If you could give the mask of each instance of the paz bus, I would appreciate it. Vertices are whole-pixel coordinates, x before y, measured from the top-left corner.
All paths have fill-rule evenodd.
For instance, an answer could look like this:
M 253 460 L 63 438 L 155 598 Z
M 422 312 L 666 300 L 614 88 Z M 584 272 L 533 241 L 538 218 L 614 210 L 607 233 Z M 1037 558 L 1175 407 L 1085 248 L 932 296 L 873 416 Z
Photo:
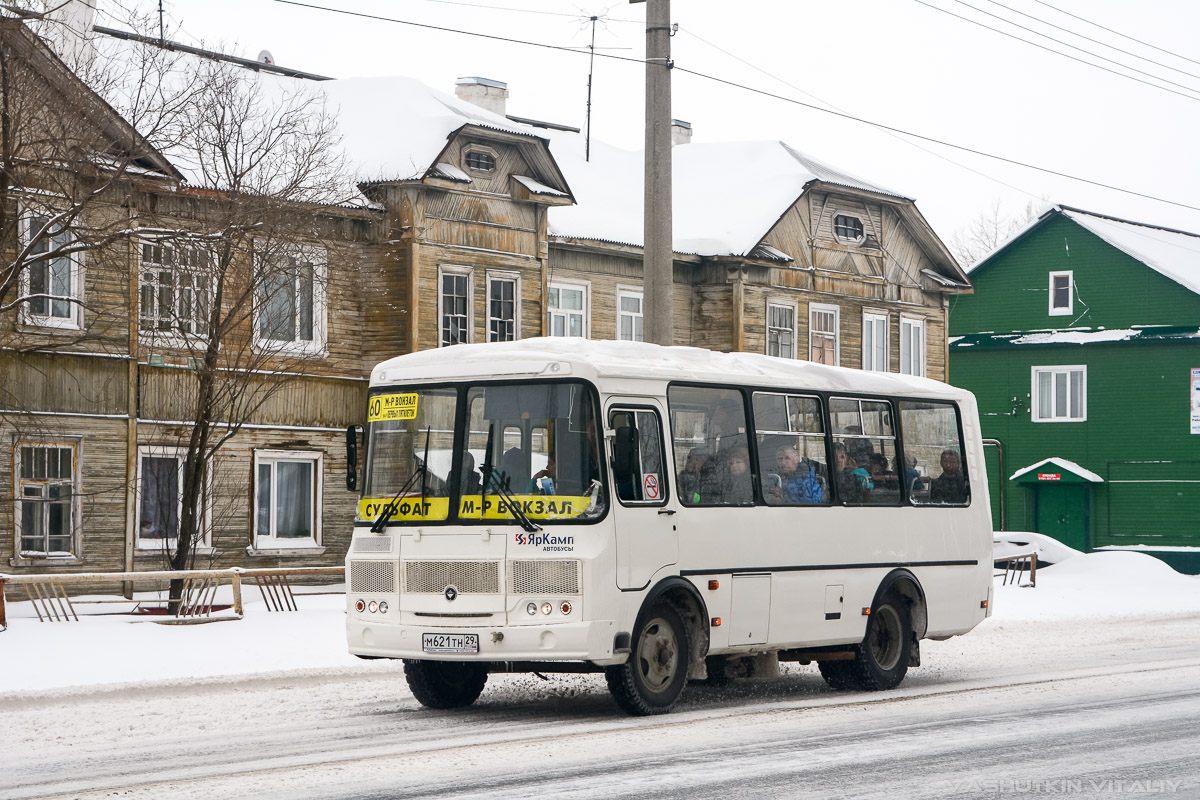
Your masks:
M 991 524 L 977 409 L 972 394 L 933 380 L 747 354 L 627 342 L 538 338 L 422 351 L 382 362 L 371 373 L 359 503 L 347 559 L 348 647 L 361 658 L 403 658 L 406 680 L 419 703 L 432 708 L 467 707 L 479 697 L 491 672 L 602 672 L 617 706 L 633 715 L 663 713 L 675 706 L 689 679 L 717 682 L 778 669 L 778 661 L 815 662 L 826 683 L 837 689 L 889 690 L 920 662 L 920 641 L 965 634 L 991 613 Z M 358 484 L 356 426 L 347 431 L 349 489 Z

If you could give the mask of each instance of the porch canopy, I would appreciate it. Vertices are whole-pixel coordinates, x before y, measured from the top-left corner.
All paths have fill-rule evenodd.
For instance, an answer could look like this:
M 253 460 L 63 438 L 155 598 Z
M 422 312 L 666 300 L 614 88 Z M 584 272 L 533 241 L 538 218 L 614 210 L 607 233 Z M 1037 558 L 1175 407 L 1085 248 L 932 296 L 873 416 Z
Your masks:
M 1102 477 L 1070 460 L 1059 457 L 1050 457 L 1014 472 L 1008 480 L 1022 484 L 1037 484 L 1054 483 L 1071 484 L 1100 483 L 1104 482 Z

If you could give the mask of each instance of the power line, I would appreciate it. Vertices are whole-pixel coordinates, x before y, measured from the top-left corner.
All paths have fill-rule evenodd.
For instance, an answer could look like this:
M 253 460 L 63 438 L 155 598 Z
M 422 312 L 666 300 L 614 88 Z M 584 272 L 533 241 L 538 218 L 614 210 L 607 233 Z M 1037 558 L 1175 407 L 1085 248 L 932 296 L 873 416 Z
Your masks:
M 1042 24 L 1124 54 L 1179 73 L 1193 78 L 1200 79 L 1200 75 L 1185 71 L 1135 53 L 1087 36 L 1078 32 L 1003 4 L 997 0 L 987 0 L 991 3 L 1012 12 L 1036 21 Z
M 1189 86 L 1162 77 L 1063 41 L 1007 19 L 972 5 L 964 0 L 955 0 L 953 1 L 981 14 L 993 18 L 1017 28 L 1098 59 L 1180 88 L 1193 92 L 1198 91 Z M 1091 65 L 1097 67 L 1100 65 Z
M 1088 24 L 1142 45 L 1166 54 L 1195 64 L 1200 65 L 1200 61 L 1196 60 L 1157 46 L 1104 26 L 1080 16 L 1076 15 L 1054 6 L 1042 0 L 1035 0 L 1033 1 L 1053 10 L 1084 22 Z
M 949 142 L 826 108 L 683 67 L 675 63 L 672 67 L 677 71 L 728 86 L 862 124 L 1013 165 L 1042 172 L 1082 183 L 1199 212 L 1200 207 L 1097 181 Z M 296 0 L 273 0 L 278 3 L 351 16 L 498 41 L 582 55 L 586 54 L 577 49 L 421 23 L 321 6 Z M 643 59 L 600 53 L 595 54 L 600 57 L 640 64 L 645 64 Z
M 883 131 L 895 139 L 955 166 L 1035 199 L 1040 199 L 1039 195 L 954 160 L 943 154 L 921 145 L 890 131 Z M 759 72 L 839 112 L 848 113 L 837 105 L 825 100 L 750 62 L 730 52 L 686 29 L 680 28 L 682 32 Z
M 1004 31 L 999 30 L 976 20 L 963 16 L 921 0 L 913 0 L 914 2 L 953 17 L 1038 48 L 1112 74 L 1193 100 L 1200 100 L 1200 97 L 1193 96 L 1117 71 L 1053 49 Z

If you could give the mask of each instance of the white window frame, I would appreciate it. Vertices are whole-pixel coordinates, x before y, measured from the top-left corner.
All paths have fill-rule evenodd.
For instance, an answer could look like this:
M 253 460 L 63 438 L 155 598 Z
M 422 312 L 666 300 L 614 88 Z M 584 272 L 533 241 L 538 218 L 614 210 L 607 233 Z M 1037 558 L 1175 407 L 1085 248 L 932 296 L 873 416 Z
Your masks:
M 582 295 L 581 311 L 582 319 L 583 338 L 590 338 L 591 299 L 590 282 L 553 281 L 548 284 L 548 292 L 556 290 L 581 291 Z M 556 316 L 564 318 L 564 336 L 570 336 L 569 314 L 578 313 L 574 310 L 565 311 L 550 307 L 550 298 L 548 293 L 546 300 L 547 311 L 546 318 L 546 336 L 553 336 L 553 323 Z
M 766 304 L 764 352 L 769 356 L 792 359 L 798 358 L 798 306 L 797 302 L 775 299 L 768 299 Z M 788 330 L 791 337 L 791 350 L 790 354 L 777 353 L 771 354 L 771 335 L 774 330 L 784 331 Z M 771 325 L 771 315 L 772 309 L 782 309 L 791 313 L 791 325 L 790 329 L 775 327 Z
M 145 539 L 141 538 L 142 514 L 142 499 L 144 483 L 144 458 L 173 458 L 178 462 L 177 485 L 178 499 L 176 511 L 178 521 L 182 521 L 183 463 L 188 448 L 175 446 L 141 445 L 138 449 L 135 520 L 134 536 L 135 542 L 135 550 L 142 553 L 151 552 L 160 552 L 165 549 L 173 551 L 177 545 L 177 536 L 162 539 L 152 538 Z M 211 535 L 212 507 L 212 469 L 205 469 L 203 480 L 203 492 L 200 505 L 201 523 L 201 540 L 195 543 L 193 552 L 204 553 L 212 553 Z
M 1072 422 L 1085 422 L 1087 418 L 1087 365 L 1039 365 L 1031 367 L 1031 418 L 1033 422 L 1059 423 Z M 1050 385 L 1051 395 L 1049 400 L 1051 412 L 1049 416 L 1042 416 L 1040 412 L 1041 398 L 1039 375 L 1046 373 L 1051 375 Z M 1058 393 L 1055 376 L 1059 374 L 1065 375 L 1068 395 L 1065 401 L 1067 413 L 1063 416 L 1057 416 L 1054 412 Z M 1071 399 L 1070 392 L 1071 373 L 1081 374 L 1079 403 L 1080 415 L 1070 416 Z
M 618 286 L 616 292 L 616 325 L 613 338 L 620 341 L 645 341 L 645 329 L 644 325 L 645 303 L 644 290 L 639 287 Z M 626 297 L 635 297 L 639 302 L 639 310 L 635 312 L 627 312 L 622 309 L 622 299 Z M 626 317 L 630 318 L 632 339 L 624 339 L 622 320 Z M 642 336 L 638 338 L 637 333 L 639 320 L 642 324 Z
M 75 330 L 82 329 L 83 289 L 84 282 L 83 251 L 78 251 L 62 257 L 68 259 L 70 267 L 70 293 L 64 297 L 70 309 L 68 316 L 61 317 L 50 314 L 33 313 L 29 299 L 21 304 L 21 323 L 31 326 Z M 53 217 L 52 213 L 26 209 L 20 213 L 21 246 L 26 248 L 37 233 L 33 228 L 34 217 L 48 220 Z M 27 264 L 21 271 L 20 291 L 23 296 L 28 296 L 32 291 L 31 264 Z M 68 229 L 64 232 L 69 240 L 56 246 L 53 234 L 47 242 L 47 249 L 52 251 L 54 247 L 67 247 L 76 241 L 74 234 Z M 47 280 L 52 263 L 56 259 L 39 263 L 47 270 Z M 54 303 L 53 299 L 47 299 L 47 303 Z
M 522 286 L 520 274 L 515 272 L 494 271 L 488 270 L 485 274 L 487 289 L 486 301 L 487 327 L 485 333 L 486 341 L 498 341 L 492 338 L 492 322 L 498 318 L 492 316 L 492 288 L 495 283 L 512 283 L 514 296 L 513 305 L 513 341 L 521 340 L 521 313 L 522 309 L 521 296 Z
M 262 276 L 261 265 L 265 256 L 260 245 L 254 247 L 254 272 L 256 285 L 254 292 L 254 338 L 256 351 L 287 355 L 327 356 L 327 299 L 328 257 L 325 248 L 313 245 L 290 245 L 286 247 L 277 246 L 270 254 L 273 258 L 289 257 L 307 261 L 313 265 L 312 309 L 313 325 L 313 337 L 311 341 L 297 338 L 287 341 L 269 339 L 262 337 L 263 311 L 260 298 Z M 298 286 L 293 286 L 294 291 L 299 292 Z M 299 336 L 299 324 L 295 337 Z
M 252 485 L 250 514 L 252 538 L 252 543 L 246 552 L 259 554 L 283 551 L 324 551 L 322 544 L 323 476 L 323 451 L 255 449 L 253 453 L 252 466 Z M 267 464 L 274 465 L 281 462 L 306 462 L 311 464 L 313 472 L 312 523 L 312 535 L 307 538 L 280 538 L 273 534 L 277 522 L 274 513 L 278 482 L 275 477 L 276 470 L 272 470 L 270 531 L 262 533 L 259 528 L 259 515 L 260 467 Z
M 453 346 L 445 343 L 446 325 L 447 318 L 445 314 L 443 305 L 445 297 L 444 286 L 444 276 L 466 277 L 466 303 L 465 340 L 453 344 L 473 343 L 474 339 L 474 273 L 472 267 L 449 265 L 439 266 L 438 275 L 437 312 L 438 326 L 438 347 Z
M 81 468 L 82 436 L 24 436 L 16 435 L 13 439 L 12 462 L 13 496 L 14 500 L 13 537 L 14 557 L 9 561 L 12 566 L 24 566 L 49 563 L 82 564 L 82 491 Z M 70 535 L 71 549 L 67 554 L 50 555 L 50 551 L 22 551 L 22 541 L 24 537 L 22 505 L 23 486 L 50 482 L 36 479 L 25 479 L 21 477 L 21 465 L 22 451 L 24 447 L 45 448 L 72 448 L 71 501 L 71 531 Z
M 900 316 L 900 341 L 899 354 L 900 358 L 899 373 L 918 376 L 926 376 L 926 337 L 925 332 L 926 324 L 923 318 Z M 914 333 L 919 341 L 914 349 L 912 340 Z M 908 350 L 906 359 L 906 345 Z
M 813 324 L 814 316 L 819 313 L 833 313 L 833 329 L 832 333 L 833 339 L 834 365 L 840 365 L 840 307 L 834 305 L 809 303 L 809 348 L 808 352 L 809 360 L 813 360 L 813 347 L 817 333 Z M 829 332 L 821 330 L 822 337 Z
M 868 371 L 888 372 L 890 360 L 889 345 L 889 316 L 886 312 L 870 311 L 863 311 L 862 354 L 862 369 Z M 882 346 L 881 363 L 877 362 L 876 355 L 879 348 L 872 346 L 881 340 Z M 872 335 L 867 336 L 870 330 Z M 882 326 L 882 332 L 878 329 Z
M 831 220 L 831 230 L 838 241 L 854 243 L 860 243 L 865 240 L 866 232 L 866 226 L 861 216 L 854 214 L 844 212 L 834 211 Z M 859 235 L 855 237 L 848 237 L 838 233 L 837 217 L 844 217 L 848 219 L 856 220 L 861 231 Z
M 1048 302 L 1048 315 L 1053 316 L 1068 316 L 1073 314 L 1074 290 L 1073 271 L 1057 271 L 1049 273 L 1048 284 L 1049 297 Z M 1064 275 L 1067 279 L 1068 301 L 1066 307 L 1055 307 L 1055 279 Z
M 170 265 L 145 261 L 145 249 L 147 245 L 173 248 L 176 252 L 189 248 L 205 253 L 210 260 L 213 254 L 199 244 L 192 245 L 187 242 L 186 234 L 179 234 L 177 238 L 142 237 L 137 241 L 139 269 L 138 274 L 138 327 L 140 337 L 157 345 L 184 347 L 190 342 L 206 342 L 208 338 L 207 328 L 208 318 L 200 319 L 195 313 L 197 305 L 193 295 L 193 316 L 189 323 L 205 328 L 202 332 L 180 330 L 178 323 L 182 320 L 174 312 L 169 319 L 171 327 L 167 329 L 160 328 L 163 317 L 158 311 L 161 288 L 157 282 L 150 283 L 145 280 L 146 271 L 170 271 L 175 278 L 173 304 L 178 304 L 182 276 L 192 278 L 194 295 L 197 286 L 203 283 L 207 294 L 205 302 L 206 312 L 210 312 L 214 294 L 214 284 L 211 259 L 207 264 L 196 267 L 177 263 Z M 148 288 L 154 293 L 155 313 L 149 320 L 155 324 L 150 327 L 143 325 L 147 321 L 144 294 Z

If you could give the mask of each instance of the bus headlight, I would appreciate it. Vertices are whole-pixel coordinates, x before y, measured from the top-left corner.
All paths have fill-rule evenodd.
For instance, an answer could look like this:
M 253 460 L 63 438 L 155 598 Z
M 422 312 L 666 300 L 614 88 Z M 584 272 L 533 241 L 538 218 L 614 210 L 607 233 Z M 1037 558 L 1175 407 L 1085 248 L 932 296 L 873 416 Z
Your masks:
M 544 615 L 548 615 L 552 612 L 553 608 L 552 603 L 546 602 L 541 605 L 541 610 Z
M 378 605 L 376 601 L 371 601 L 368 605 L 368 609 L 371 613 L 375 613 L 378 609 Z
M 383 614 L 387 613 L 388 609 L 388 605 L 386 601 L 380 601 L 378 607 L 379 613 Z
M 527 614 L 531 615 L 535 615 L 537 612 L 537 604 L 534 602 L 529 602 L 526 608 Z
M 366 608 L 366 602 L 360 598 L 355 603 L 355 610 L 360 613 L 364 612 Z

